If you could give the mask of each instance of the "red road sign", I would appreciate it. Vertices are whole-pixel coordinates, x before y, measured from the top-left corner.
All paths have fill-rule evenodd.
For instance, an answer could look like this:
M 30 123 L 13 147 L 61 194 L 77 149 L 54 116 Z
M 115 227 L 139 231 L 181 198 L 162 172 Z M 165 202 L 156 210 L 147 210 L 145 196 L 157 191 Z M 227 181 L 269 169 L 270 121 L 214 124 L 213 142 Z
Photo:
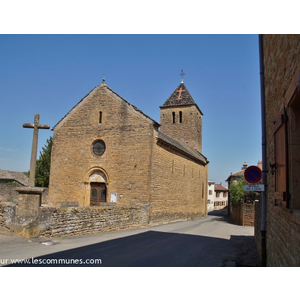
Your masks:
M 255 166 L 250 166 L 245 170 L 244 174 L 245 180 L 249 183 L 257 183 L 261 180 L 262 174 L 261 169 L 259 167 Z

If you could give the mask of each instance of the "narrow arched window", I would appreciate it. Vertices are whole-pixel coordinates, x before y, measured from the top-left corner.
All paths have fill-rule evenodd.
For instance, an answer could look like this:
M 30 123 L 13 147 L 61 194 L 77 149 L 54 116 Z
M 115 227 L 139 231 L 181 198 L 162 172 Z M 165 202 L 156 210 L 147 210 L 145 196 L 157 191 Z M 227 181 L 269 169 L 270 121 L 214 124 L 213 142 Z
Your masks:
M 99 114 L 99 124 L 102 124 L 102 111 L 100 111 Z
M 180 111 L 179 114 L 179 122 L 182 123 L 182 111 Z
M 173 122 L 174 125 L 175 123 L 175 112 L 172 112 Z

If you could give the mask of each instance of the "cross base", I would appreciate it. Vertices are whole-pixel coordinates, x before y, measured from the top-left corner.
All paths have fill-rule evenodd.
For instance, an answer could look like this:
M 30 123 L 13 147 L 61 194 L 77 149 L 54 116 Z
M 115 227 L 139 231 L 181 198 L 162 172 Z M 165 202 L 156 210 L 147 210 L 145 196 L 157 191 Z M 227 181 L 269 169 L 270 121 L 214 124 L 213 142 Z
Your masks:
M 39 209 L 41 205 L 42 198 L 42 194 L 45 189 L 44 188 L 32 187 L 20 187 L 22 188 L 18 188 L 15 190 L 19 193 L 18 198 L 18 204 L 17 213 L 15 213 L 19 216 L 28 217 L 37 217 L 39 214 Z

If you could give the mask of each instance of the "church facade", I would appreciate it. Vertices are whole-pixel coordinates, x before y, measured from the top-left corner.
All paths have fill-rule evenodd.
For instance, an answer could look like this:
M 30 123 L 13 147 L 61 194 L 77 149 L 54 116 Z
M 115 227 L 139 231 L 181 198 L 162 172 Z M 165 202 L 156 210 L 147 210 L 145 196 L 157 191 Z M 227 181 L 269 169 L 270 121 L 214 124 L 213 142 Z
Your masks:
M 207 212 L 207 196 L 208 160 L 202 153 L 202 113 L 182 81 L 178 87 L 161 107 L 161 124 L 152 119 L 120 96 L 107 86 L 104 81 L 96 87 L 70 110 L 53 128 L 53 140 L 48 201 L 55 206 L 68 206 L 68 204 L 82 206 L 106 206 L 122 204 L 144 204 L 149 205 L 149 223 L 157 223 L 183 219 L 196 218 L 205 216 Z

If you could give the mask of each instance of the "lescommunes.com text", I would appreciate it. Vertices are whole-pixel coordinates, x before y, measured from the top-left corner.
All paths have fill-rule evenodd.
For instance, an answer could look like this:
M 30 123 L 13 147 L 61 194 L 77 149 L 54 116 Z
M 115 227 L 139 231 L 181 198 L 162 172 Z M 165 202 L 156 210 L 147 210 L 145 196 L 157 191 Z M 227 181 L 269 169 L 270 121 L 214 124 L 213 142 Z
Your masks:
M 45 258 L 41 259 L 37 258 L 29 258 L 27 259 L 0 259 L 0 266 L 3 265 L 16 264 L 27 265 L 25 264 L 32 265 L 101 265 L 103 260 L 99 259 L 49 259 Z

